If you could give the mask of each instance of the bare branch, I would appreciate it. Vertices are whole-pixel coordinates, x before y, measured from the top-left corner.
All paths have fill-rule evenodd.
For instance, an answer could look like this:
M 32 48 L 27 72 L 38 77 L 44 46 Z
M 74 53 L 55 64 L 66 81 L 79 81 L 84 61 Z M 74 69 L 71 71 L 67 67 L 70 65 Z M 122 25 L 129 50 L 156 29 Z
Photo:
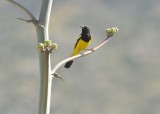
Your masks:
M 32 13 L 30 11 L 20 4 L 13 0 L 5 0 L 12 3 L 19 7 L 21 9 L 30 16 L 31 19 L 34 25 L 35 24 L 37 24 L 37 19 L 36 19 Z M 18 19 L 20 19 L 19 17 Z M 21 20 L 22 20 L 22 19 L 21 18 Z M 26 20 L 26 22 L 27 22 L 27 21 Z M 36 23 L 35 23 L 35 22 L 36 22 Z
M 52 70 L 52 75 L 55 76 L 53 75 L 60 66 L 69 61 L 72 60 L 85 56 L 90 54 L 94 52 L 100 48 L 109 41 L 109 39 L 113 38 L 110 36 L 108 36 L 105 40 L 95 47 L 90 50 L 87 51 L 82 54 L 79 54 L 68 58 L 61 61 L 57 64 L 56 64 Z

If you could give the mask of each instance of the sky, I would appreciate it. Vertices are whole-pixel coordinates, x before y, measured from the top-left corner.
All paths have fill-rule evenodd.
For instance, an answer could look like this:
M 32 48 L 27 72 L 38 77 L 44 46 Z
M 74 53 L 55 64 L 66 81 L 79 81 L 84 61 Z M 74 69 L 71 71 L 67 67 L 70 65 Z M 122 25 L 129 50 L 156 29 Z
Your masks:
M 160 46 L 159 32 L 160 28 L 159 23 L 160 17 L 159 13 L 160 9 L 160 1 L 156 0 L 133 0 L 123 0 L 119 1 L 113 0 L 67 0 L 63 1 L 57 0 L 53 0 L 52 9 L 49 27 L 49 36 L 52 41 L 57 43 L 60 47 L 51 56 L 52 67 L 62 60 L 70 56 L 72 52 L 77 39 L 81 31 L 80 25 L 85 25 L 89 27 L 93 38 L 90 48 L 91 48 L 97 45 L 106 38 L 105 29 L 116 26 L 120 29 L 107 44 L 91 55 L 75 60 L 71 68 L 70 69 L 66 69 L 62 66 L 57 72 L 63 76 L 65 83 L 60 80 L 54 79 L 52 87 L 51 114 L 98 114 L 160 114 L 160 79 L 159 75 L 160 61 L 159 62 L 160 54 L 159 52 Z M 38 43 L 35 29 L 33 25 L 16 19 L 19 18 L 30 19 L 24 12 L 12 4 L 4 0 L 0 1 L 0 54 L 1 52 L 0 61 L 0 113 L 5 114 L 34 114 L 38 113 L 39 89 L 40 84 L 38 54 L 37 45 Z M 38 20 L 42 1 L 43 0 L 16 0 L 32 12 Z

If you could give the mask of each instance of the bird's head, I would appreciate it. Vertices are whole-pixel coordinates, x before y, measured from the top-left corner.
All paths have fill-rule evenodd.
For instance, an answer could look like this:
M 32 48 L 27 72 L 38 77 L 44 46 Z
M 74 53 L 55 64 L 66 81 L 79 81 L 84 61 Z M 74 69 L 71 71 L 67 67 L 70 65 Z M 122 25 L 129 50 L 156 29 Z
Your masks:
M 81 24 L 82 30 L 82 34 L 85 35 L 89 35 L 90 33 L 90 31 L 88 27 L 86 26 L 82 26 Z

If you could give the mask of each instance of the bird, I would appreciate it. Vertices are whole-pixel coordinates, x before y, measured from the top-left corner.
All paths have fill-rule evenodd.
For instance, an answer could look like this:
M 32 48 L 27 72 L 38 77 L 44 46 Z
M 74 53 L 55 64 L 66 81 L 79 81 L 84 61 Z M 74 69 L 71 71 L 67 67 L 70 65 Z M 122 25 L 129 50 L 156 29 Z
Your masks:
M 81 24 L 82 31 L 80 35 L 79 34 L 79 38 L 78 38 L 76 43 L 74 47 L 74 50 L 71 56 L 73 56 L 77 55 L 81 53 L 81 51 L 85 50 L 90 44 L 92 40 L 92 35 L 90 33 L 90 29 L 86 26 L 82 26 Z M 72 60 L 68 62 L 67 62 L 64 67 L 66 68 L 70 68 L 71 64 L 72 66 L 73 60 Z

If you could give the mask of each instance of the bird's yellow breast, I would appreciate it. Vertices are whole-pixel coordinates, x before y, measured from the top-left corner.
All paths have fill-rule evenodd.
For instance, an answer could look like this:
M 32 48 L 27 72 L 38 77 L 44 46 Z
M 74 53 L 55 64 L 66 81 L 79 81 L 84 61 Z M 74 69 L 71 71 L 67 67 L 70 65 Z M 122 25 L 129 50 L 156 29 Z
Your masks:
M 83 50 L 85 49 L 90 45 L 91 41 L 91 40 L 88 42 L 86 42 L 81 39 L 80 39 L 77 44 L 72 55 L 73 56 L 78 54 Z

